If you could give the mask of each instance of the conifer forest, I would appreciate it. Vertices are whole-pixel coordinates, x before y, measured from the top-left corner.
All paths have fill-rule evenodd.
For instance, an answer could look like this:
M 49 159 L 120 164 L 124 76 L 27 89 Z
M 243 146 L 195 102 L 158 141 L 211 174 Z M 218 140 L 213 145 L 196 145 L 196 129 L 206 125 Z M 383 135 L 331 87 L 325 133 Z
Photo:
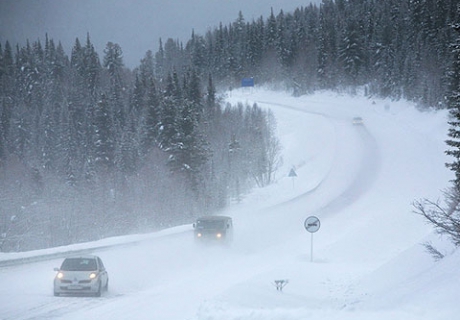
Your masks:
M 276 120 L 271 112 L 256 105 L 230 105 L 223 102 L 222 95 L 240 86 L 242 78 L 253 78 L 256 86 L 264 85 L 301 95 L 320 90 L 332 90 L 351 93 L 361 90 L 367 95 L 415 101 L 420 107 L 445 108 L 448 102 L 450 70 L 454 56 L 451 46 L 457 36 L 451 25 L 459 22 L 458 0 L 323 0 L 321 5 L 309 5 L 290 12 L 273 12 L 267 17 L 246 21 L 242 11 L 231 24 L 217 26 L 201 35 L 192 30 L 189 40 L 158 39 L 158 50 L 146 52 L 137 67 L 132 70 L 124 66 L 122 47 L 109 41 L 101 54 L 94 49 L 89 32 L 85 39 L 77 39 L 68 53 L 52 35 L 44 35 L 44 41 L 33 40 L 22 46 L 6 42 L 0 44 L 0 251 L 20 251 L 64 245 L 119 235 L 152 231 L 191 222 L 197 216 L 216 213 L 230 203 L 238 201 L 254 187 L 263 187 L 273 182 L 282 159 L 282 147 L 276 136 Z

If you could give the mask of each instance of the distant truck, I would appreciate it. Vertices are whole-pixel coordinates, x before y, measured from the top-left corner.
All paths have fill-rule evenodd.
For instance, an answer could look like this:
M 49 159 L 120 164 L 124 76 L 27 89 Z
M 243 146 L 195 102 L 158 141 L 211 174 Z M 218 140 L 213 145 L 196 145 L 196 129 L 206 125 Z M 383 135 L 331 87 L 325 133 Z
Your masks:
M 232 241 L 233 237 L 233 227 L 232 218 L 227 216 L 205 216 L 197 219 L 193 225 L 195 238 L 198 241 L 211 242 L 228 243 Z

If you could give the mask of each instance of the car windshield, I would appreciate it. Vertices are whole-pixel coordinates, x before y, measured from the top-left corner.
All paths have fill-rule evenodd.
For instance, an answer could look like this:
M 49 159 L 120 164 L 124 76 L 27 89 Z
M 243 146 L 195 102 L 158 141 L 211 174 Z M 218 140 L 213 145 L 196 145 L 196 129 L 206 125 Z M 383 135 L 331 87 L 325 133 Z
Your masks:
M 62 262 L 61 270 L 66 271 L 92 271 L 97 269 L 97 267 L 95 259 L 89 258 L 68 258 L 70 259 L 65 259 L 63 263 Z
M 225 221 L 221 220 L 198 220 L 197 223 L 197 228 L 202 229 L 221 229 L 225 228 Z

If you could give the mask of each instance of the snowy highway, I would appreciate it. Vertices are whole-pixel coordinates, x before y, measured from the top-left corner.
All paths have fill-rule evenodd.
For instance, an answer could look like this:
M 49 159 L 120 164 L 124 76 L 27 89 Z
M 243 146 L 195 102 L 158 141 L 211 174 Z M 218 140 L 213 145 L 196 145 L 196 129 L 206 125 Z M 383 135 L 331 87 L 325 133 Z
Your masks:
M 221 214 L 232 216 L 234 223 L 234 241 L 231 247 L 201 246 L 194 243 L 192 225 L 186 225 L 150 235 L 120 237 L 106 240 L 107 247 L 92 251 L 103 259 L 110 277 L 109 291 L 100 298 L 88 297 L 54 297 L 52 292 L 53 268 L 60 265 L 62 258 L 17 265 L 0 267 L 0 320 L 61 319 L 71 320 L 84 319 L 230 320 L 353 319 L 446 319 L 459 312 L 460 308 L 454 300 L 460 290 L 442 277 L 453 276 L 460 258 L 457 254 L 437 266 L 423 250 L 420 242 L 437 239 L 421 218 L 412 213 L 411 201 L 420 197 L 437 198 L 440 190 L 447 186 L 450 174 L 443 165 L 446 159 L 443 153 L 446 125 L 444 113 L 421 113 L 406 103 L 392 103 L 391 111 L 385 112 L 388 101 L 371 101 L 365 98 L 333 95 L 325 93 L 295 98 L 289 94 L 260 90 L 249 92 L 234 90 L 228 101 L 256 102 L 262 107 L 272 109 L 278 122 L 278 134 L 283 147 L 283 166 L 278 170 L 275 184 L 255 191 Z M 321 228 L 314 236 L 314 259 L 310 255 L 311 238 L 302 224 L 309 215 L 316 215 L 321 221 Z M 290 281 L 282 292 L 276 290 L 273 283 L 277 278 Z M 353 125 L 351 119 L 357 115 L 364 117 L 364 125 Z M 96 248 L 100 243 L 87 243 L 84 248 Z M 294 168 L 298 177 L 288 177 L 288 172 Z M 18 255 L 1 254 L 0 259 L 4 260 Z M 432 277 L 440 278 L 435 286 L 431 281 Z M 445 297 L 440 303 L 440 292 L 446 292 Z

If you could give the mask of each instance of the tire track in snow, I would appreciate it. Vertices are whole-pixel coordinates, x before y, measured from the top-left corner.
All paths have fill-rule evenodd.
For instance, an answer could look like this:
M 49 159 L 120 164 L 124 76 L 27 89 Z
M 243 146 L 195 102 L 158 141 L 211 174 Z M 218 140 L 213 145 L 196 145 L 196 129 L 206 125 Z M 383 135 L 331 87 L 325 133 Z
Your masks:
M 365 125 L 353 125 L 353 128 L 358 136 L 362 153 L 359 165 L 359 170 L 352 181 L 345 190 L 336 197 L 332 199 L 327 203 L 312 213 L 320 213 L 323 215 L 329 213 L 335 213 L 357 201 L 366 191 L 370 189 L 378 174 L 380 166 L 380 152 L 376 140 L 368 130 Z M 298 201 L 302 201 L 328 187 L 329 183 L 333 184 L 336 177 L 333 167 L 337 166 L 339 161 L 343 161 L 339 153 L 335 157 L 333 166 L 327 175 L 313 188 L 289 200 L 274 206 L 274 208 L 281 207 Z M 349 120 L 319 112 L 310 111 L 300 108 L 282 104 L 263 101 L 256 101 L 259 103 L 276 106 L 291 110 L 297 111 L 302 113 L 322 116 L 329 119 L 335 123 L 336 128 L 345 121 L 349 122 Z

